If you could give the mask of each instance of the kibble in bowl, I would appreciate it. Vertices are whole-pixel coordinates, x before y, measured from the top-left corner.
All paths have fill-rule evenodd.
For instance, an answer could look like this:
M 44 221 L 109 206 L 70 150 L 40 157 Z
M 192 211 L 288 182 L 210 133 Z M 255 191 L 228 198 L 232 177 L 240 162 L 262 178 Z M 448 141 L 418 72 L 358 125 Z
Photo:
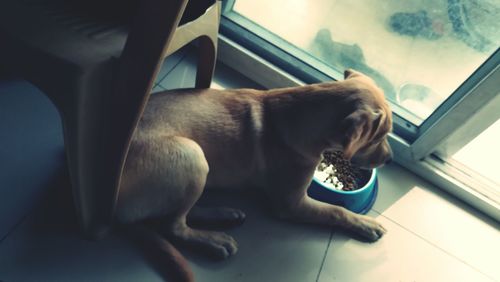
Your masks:
M 308 190 L 309 196 L 323 202 L 342 206 L 356 213 L 366 213 L 372 206 L 376 198 L 378 189 L 377 174 L 376 169 L 370 170 L 359 169 L 351 166 L 350 162 L 343 158 L 342 152 L 324 152 L 323 159 L 316 169 L 312 182 Z

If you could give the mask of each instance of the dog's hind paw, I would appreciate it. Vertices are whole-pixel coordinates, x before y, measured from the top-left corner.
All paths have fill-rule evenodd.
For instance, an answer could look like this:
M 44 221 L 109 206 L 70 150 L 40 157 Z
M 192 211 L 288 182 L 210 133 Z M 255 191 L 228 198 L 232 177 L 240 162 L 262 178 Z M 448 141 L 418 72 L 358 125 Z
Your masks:
M 238 249 L 237 242 L 230 236 L 222 232 L 218 232 L 192 229 L 187 227 L 185 230 L 178 231 L 174 231 L 173 234 L 174 239 L 186 247 L 195 251 L 201 251 L 214 258 L 219 259 L 225 259 L 235 254 Z

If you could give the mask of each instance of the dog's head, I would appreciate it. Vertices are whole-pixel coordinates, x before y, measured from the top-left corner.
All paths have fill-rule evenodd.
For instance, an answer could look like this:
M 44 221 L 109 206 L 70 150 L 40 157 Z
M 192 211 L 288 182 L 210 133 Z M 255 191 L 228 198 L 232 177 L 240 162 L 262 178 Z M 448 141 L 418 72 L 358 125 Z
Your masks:
M 355 100 L 354 110 L 344 118 L 340 124 L 340 129 L 342 133 L 341 142 L 344 152 L 345 159 L 350 159 L 353 165 L 362 168 L 374 168 L 390 162 L 392 158 L 392 152 L 387 140 L 388 134 L 392 129 L 392 113 L 385 99 L 383 91 L 378 87 L 371 78 L 359 72 L 351 70 L 346 70 L 344 74 L 346 83 L 350 84 L 357 91 L 352 95 L 358 95 Z

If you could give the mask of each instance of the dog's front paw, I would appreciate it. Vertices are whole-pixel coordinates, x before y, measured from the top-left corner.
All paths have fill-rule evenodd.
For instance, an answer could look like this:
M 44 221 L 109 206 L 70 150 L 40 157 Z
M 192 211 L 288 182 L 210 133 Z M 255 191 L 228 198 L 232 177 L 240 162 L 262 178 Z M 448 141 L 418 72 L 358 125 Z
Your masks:
M 225 233 L 186 228 L 181 230 L 174 230 L 172 235 L 176 241 L 182 244 L 186 247 L 195 251 L 201 251 L 214 258 L 219 259 L 225 259 L 235 254 L 238 249 L 237 242 L 230 236 Z
M 361 215 L 354 217 L 353 223 L 352 230 L 367 240 L 372 242 L 376 241 L 382 237 L 387 231 L 383 226 L 374 219 L 370 217 Z

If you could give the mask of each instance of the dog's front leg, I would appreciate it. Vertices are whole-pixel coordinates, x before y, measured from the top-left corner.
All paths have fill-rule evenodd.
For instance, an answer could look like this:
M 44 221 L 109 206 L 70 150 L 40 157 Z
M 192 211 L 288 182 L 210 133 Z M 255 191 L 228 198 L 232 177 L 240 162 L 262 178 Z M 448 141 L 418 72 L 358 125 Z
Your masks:
M 305 195 L 298 203 L 289 209 L 291 217 L 306 222 L 322 224 L 332 226 L 338 226 L 347 230 L 355 232 L 370 241 L 376 241 L 386 233 L 386 229 L 374 219 L 368 216 L 356 214 L 342 207 L 328 204 L 315 200 Z
M 307 194 L 307 189 L 311 181 L 314 170 L 297 167 L 291 168 L 286 169 L 286 175 L 281 171 L 277 174 L 270 176 L 271 192 L 272 203 L 276 209 L 277 214 L 283 218 L 288 218 L 292 220 L 331 226 L 336 226 L 356 233 L 371 241 L 376 241 L 386 233 L 386 229 L 374 219 L 367 216 L 354 213 L 342 207 L 321 202 L 311 198 Z

